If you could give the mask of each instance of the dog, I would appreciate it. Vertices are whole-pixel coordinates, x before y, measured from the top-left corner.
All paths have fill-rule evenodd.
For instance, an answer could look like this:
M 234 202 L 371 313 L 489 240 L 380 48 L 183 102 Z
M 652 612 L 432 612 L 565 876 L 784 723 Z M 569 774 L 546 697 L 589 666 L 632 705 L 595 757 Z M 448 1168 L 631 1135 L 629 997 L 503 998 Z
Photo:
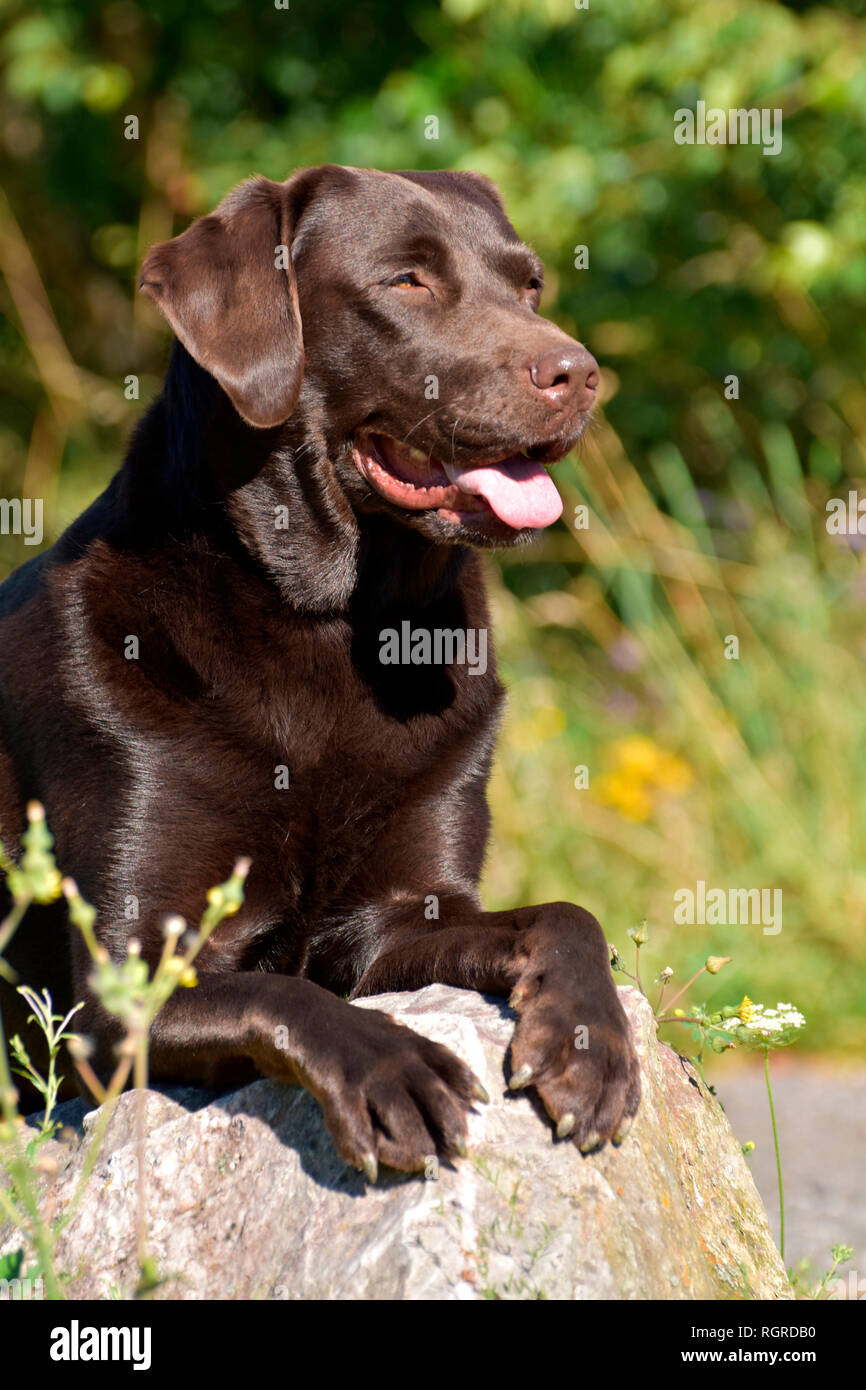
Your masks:
M 416 1173 L 431 1154 L 464 1154 L 467 1114 L 484 1093 L 469 1068 L 448 1050 L 351 999 L 438 983 L 508 997 L 518 1016 L 510 1052 L 511 1087 L 532 1087 L 558 1133 L 585 1152 L 623 1139 L 640 1104 L 639 1069 L 600 925 L 584 908 L 561 902 L 487 913 L 477 891 L 490 824 L 485 792 L 503 700 L 492 649 L 463 662 L 458 638 L 490 627 L 480 550 L 524 544 L 562 512 L 548 469 L 572 449 L 590 421 L 600 374 L 588 351 L 538 314 L 543 266 L 511 226 L 494 184 L 471 172 L 389 172 L 326 166 L 302 170 L 280 184 L 259 176 L 236 189 L 215 210 L 146 255 L 138 282 L 176 334 L 163 391 L 137 425 L 122 470 L 52 548 L 21 567 L 0 588 L 0 826 L 16 854 L 29 798 L 43 803 L 60 865 L 97 909 L 98 940 L 120 962 L 133 934 L 151 966 L 160 958 L 166 914 L 198 920 L 208 886 L 225 879 L 238 855 L 252 856 L 243 908 L 217 928 L 198 959 L 198 986 L 175 991 L 152 1025 L 151 1077 L 215 1084 L 261 1074 L 310 1089 L 341 1157 L 374 1179 L 379 1165 Z M 85 1001 L 75 1027 L 92 1039 L 95 1073 L 110 1076 L 120 1030 L 88 987 L 89 956 L 59 907 L 30 910 L 16 938 L 12 965 L 59 1001 Z M 24 1027 L 20 1001 L 6 988 L 7 1028 Z M 452 644 L 439 663 L 429 659 L 437 633 Z

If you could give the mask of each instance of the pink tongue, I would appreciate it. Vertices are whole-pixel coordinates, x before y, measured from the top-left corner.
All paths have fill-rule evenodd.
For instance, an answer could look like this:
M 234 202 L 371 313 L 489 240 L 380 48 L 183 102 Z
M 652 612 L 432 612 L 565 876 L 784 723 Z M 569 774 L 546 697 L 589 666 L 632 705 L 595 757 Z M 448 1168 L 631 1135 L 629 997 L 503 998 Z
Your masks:
M 483 497 L 499 518 L 514 528 L 548 526 L 559 518 L 563 509 L 562 501 L 549 475 L 541 464 L 533 460 L 520 457 L 477 468 L 464 470 L 443 462 L 443 466 L 451 482 L 466 493 Z

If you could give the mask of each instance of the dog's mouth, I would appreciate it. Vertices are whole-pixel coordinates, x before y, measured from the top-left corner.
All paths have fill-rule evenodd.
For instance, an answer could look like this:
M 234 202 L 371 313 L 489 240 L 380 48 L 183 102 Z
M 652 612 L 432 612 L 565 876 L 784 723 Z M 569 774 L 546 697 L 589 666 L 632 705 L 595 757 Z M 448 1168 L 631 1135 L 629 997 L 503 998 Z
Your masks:
M 515 454 L 475 461 L 469 466 L 447 463 L 384 434 L 366 433 L 355 437 L 353 452 L 356 467 L 374 490 L 391 503 L 411 511 L 434 510 L 445 520 L 460 524 L 464 518 L 478 523 L 485 514 L 516 530 L 546 527 L 558 519 L 562 512 L 562 500 L 543 464 L 555 462 L 568 451 L 561 441 L 543 443 Z

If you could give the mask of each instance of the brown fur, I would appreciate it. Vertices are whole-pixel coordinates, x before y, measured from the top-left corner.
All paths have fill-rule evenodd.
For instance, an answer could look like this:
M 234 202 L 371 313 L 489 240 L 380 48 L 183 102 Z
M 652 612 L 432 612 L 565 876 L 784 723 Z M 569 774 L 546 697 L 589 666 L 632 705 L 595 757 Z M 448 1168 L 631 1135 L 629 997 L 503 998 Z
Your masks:
M 199 961 L 199 986 L 175 993 L 154 1024 L 150 1073 L 156 1078 L 215 1081 L 249 1069 L 308 1087 L 319 1099 L 337 1149 L 355 1165 L 371 1154 L 403 1170 L 459 1148 L 475 1083 L 467 1067 L 443 1048 L 339 998 L 441 983 L 515 997 L 518 1017 L 511 1068 L 526 1068 L 553 1121 L 575 1115 L 574 1140 L 584 1145 L 616 1136 L 639 1103 L 638 1069 L 597 921 L 565 902 L 487 914 L 477 891 L 489 826 L 485 792 L 503 694 L 491 658 L 485 676 L 461 668 L 381 665 L 378 634 L 387 627 L 486 629 L 489 618 L 479 555 L 491 535 L 446 524 L 436 512 L 404 512 L 372 491 L 352 463 L 352 434 L 364 425 L 464 464 L 544 441 L 563 454 L 587 424 L 588 353 L 536 314 L 540 266 L 509 224 L 493 186 L 471 174 L 384 174 L 324 166 L 278 184 L 260 178 L 234 192 L 214 214 L 147 255 L 140 280 L 179 336 L 162 394 L 139 424 L 123 467 L 107 490 L 49 551 L 22 567 L 0 588 L 0 825 L 16 851 L 28 798 L 43 801 L 61 865 L 98 909 L 98 935 L 116 960 L 134 933 L 150 962 L 160 954 L 165 913 L 199 919 L 207 886 L 226 878 L 239 854 L 253 858 L 244 909 L 221 925 Z M 109 1072 L 117 1027 L 90 993 L 84 947 L 54 909 L 28 913 L 12 954 L 26 979 L 87 1004 L 77 1023 L 97 1041 L 96 1068 Z M 427 291 L 395 292 L 389 279 L 408 266 L 422 275 Z M 8 989 L 3 1004 L 8 1029 L 23 1025 Z M 423 395 L 429 372 L 440 377 L 437 408 Z M 274 507 L 289 506 L 290 529 L 274 529 Z M 291 246 L 290 268 L 275 270 L 277 245 Z M 574 1048 L 576 1025 L 589 1026 L 589 1049 Z M 139 659 L 124 659 L 126 636 L 139 637 Z M 289 790 L 275 789 L 275 767 L 289 768 Z M 424 915 L 430 894 L 439 900 L 438 920 Z M 279 1026 L 288 1027 L 288 1052 L 274 1042 Z

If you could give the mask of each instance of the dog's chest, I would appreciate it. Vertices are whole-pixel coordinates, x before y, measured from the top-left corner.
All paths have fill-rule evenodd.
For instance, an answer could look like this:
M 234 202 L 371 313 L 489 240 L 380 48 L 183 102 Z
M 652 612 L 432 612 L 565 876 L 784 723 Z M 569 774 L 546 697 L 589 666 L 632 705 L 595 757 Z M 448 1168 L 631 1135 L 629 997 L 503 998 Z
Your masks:
M 161 828 L 166 824 L 195 828 L 195 854 L 215 880 L 236 855 L 249 854 L 270 869 L 264 916 L 309 901 L 310 886 L 346 882 L 381 845 L 415 839 L 437 853 L 459 806 L 482 795 L 501 698 L 484 614 L 462 599 L 423 618 L 402 612 L 362 620 L 301 618 L 287 613 L 241 575 L 221 582 L 193 570 L 145 588 L 138 576 L 119 575 L 111 607 L 102 613 L 88 643 L 88 684 L 77 691 L 76 705 L 106 753 L 105 778 L 93 773 L 112 805 L 113 819 L 168 855 L 174 853 Z M 134 661 L 125 657 L 124 634 L 138 634 Z
M 416 628 L 411 634 L 385 629 L 372 640 L 336 627 L 332 630 L 306 634 L 286 643 L 281 653 L 245 665 L 240 689 L 235 678 L 213 703 L 221 725 L 234 721 L 235 736 L 243 739 L 251 752 L 269 750 L 292 782 L 322 778 L 348 786 L 352 780 L 390 785 L 413 781 L 478 739 L 498 709 L 501 691 L 492 666 L 492 652 L 481 665 L 478 646 L 460 646 L 460 639 Z
M 262 817 L 283 832 L 286 826 L 326 821 L 336 827 L 365 806 L 365 814 L 383 813 L 432 779 L 438 785 L 476 765 L 498 715 L 501 694 L 485 629 L 482 640 L 463 629 L 403 622 L 354 628 L 344 621 L 263 625 L 252 613 L 248 621 L 218 633 L 201 628 L 169 662 L 164 641 L 142 642 L 134 671 L 127 666 L 110 683 L 127 731 L 139 727 L 143 757 L 158 764 L 177 802 L 189 797 L 213 815 Z

